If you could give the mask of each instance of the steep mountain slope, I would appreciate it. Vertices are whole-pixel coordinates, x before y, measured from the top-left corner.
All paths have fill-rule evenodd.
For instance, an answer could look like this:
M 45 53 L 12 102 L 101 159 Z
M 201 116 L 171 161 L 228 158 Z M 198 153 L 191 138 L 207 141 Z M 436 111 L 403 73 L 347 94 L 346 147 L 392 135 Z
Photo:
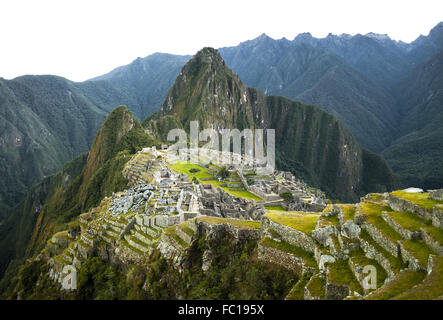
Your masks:
M 394 141 L 392 145 L 382 152 L 392 167 L 400 176 L 405 184 L 422 186 L 429 189 L 441 187 L 443 179 L 443 80 L 443 50 L 427 62 L 418 66 L 402 84 L 399 90 L 404 93 L 401 100 L 402 112 L 404 116 L 399 128 L 398 139 Z
M 133 154 L 143 147 L 155 144 L 154 140 L 148 135 L 126 107 L 119 107 L 109 114 L 95 139 L 90 152 L 82 155 L 66 165 L 62 171 L 45 179 L 40 183 L 31 189 L 27 196 L 14 210 L 0 227 L 0 272 L 2 274 L 11 259 L 23 257 L 26 250 L 26 256 L 32 255 L 36 250 L 40 250 L 49 236 L 80 213 L 98 204 L 102 198 L 127 187 L 127 182 L 121 174 L 123 167 Z
M 315 38 L 310 35 L 305 33 L 298 36 L 292 41 L 295 43 L 307 43 L 315 47 L 324 49 L 339 56 L 374 83 L 384 86 L 390 86 L 398 81 L 398 78 L 403 76 L 408 67 L 407 50 L 407 44 L 390 39 L 387 35 L 383 35 L 371 33 L 364 35 L 358 34 L 354 36 L 348 35 L 334 35 L 330 34 L 324 38 Z
M 161 109 L 143 124 L 154 134 L 159 122 L 176 117 L 184 129 L 189 129 L 189 121 L 198 120 L 202 128 L 210 127 L 218 129 L 225 128 L 237 128 L 241 130 L 245 128 L 271 128 L 276 130 L 276 153 L 277 165 L 285 170 L 291 170 L 298 176 L 327 191 L 331 196 L 348 200 L 356 199 L 362 192 L 375 188 L 391 188 L 392 180 L 389 168 L 378 156 L 371 157 L 366 151 L 362 150 L 356 141 L 337 119 L 316 107 L 294 102 L 282 97 L 267 96 L 256 89 L 247 88 L 235 74 L 227 67 L 217 51 L 210 48 L 205 48 L 200 51 L 186 64 L 169 92 Z M 379 172 L 376 183 L 369 185 L 365 179 L 365 172 L 373 165 Z M 165 140 L 167 132 L 160 132 L 159 138 Z M 373 162 L 374 157 L 379 161 Z
M 189 60 L 190 56 L 183 56 L 159 53 L 155 53 L 145 58 L 138 58 L 128 65 L 117 68 L 109 73 L 79 84 L 79 85 L 91 98 L 96 104 L 116 105 L 124 104 L 129 106 L 137 119 L 142 120 L 155 111 L 159 109 L 167 93 L 183 65 Z
M 30 186 L 38 182 L 44 177 L 53 173 L 69 160 L 81 153 L 87 151 L 94 136 L 105 116 L 105 112 L 93 105 L 83 93 L 71 82 L 62 78 L 51 76 L 24 76 L 9 81 L 0 79 L 0 157 L 2 165 L 0 169 L 0 212 L 4 213 L 7 208 L 11 207 L 21 199 Z
M 427 36 L 420 35 L 415 41 L 411 43 L 410 47 L 408 54 L 409 59 L 413 64 L 418 65 L 425 62 L 434 56 L 438 53 L 443 50 L 443 22 L 440 22 L 431 30 Z
M 285 40 L 275 40 L 263 35 L 256 39 L 245 42 L 236 47 L 224 48 L 220 50 L 228 65 L 237 72 L 246 85 L 258 88 L 268 94 L 280 95 L 309 104 L 314 104 L 339 118 L 363 146 L 377 152 L 383 150 L 392 140 L 392 135 L 397 117 L 395 113 L 395 101 L 388 91 L 334 53 L 318 45 L 314 47 L 309 41 L 303 42 L 296 40 L 292 42 Z

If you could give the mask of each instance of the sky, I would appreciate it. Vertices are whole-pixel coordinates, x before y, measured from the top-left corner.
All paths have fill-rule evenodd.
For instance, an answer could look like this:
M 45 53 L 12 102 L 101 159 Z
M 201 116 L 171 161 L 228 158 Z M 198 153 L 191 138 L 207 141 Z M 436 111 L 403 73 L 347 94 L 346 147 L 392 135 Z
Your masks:
M 393 39 L 411 42 L 421 34 L 426 35 L 438 22 L 443 21 L 443 0 L 402 1 L 392 0 L 359 1 L 355 0 L 324 1 L 316 0 L 266 0 L 228 0 L 218 1 L 206 0 L 156 1 L 126 0 L 122 1 L 108 0 L 0 0 L 0 77 L 9 79 L 26 74 L 54 74 L 76 81 L 83 81 L 108 72 L 119 66 L 128 64 L 138 57 L 144 57 L 156 52 L 192 55 L 205 46 L 216 47 L 235 46 L 241 42 L 255 38 L 263 33 L 275 39 L 286 38 L 292 40 L 298 33 L 309 32 L 316 37 L 325 37 L 328 33 L 339 34 L 343 33 L 354 34 L 371 32 L 387 34 Z

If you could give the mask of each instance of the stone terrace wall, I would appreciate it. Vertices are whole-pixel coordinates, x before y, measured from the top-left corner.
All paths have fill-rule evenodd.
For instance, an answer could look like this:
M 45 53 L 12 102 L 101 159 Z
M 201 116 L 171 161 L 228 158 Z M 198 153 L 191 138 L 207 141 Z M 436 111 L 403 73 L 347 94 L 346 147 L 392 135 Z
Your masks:
M 283 241 L 298 247 L 306 251 L 310 252 L 315 253 L 316 247 L 314 240 L 306 234 L 300 231 L 294 229 L 287 226 L 281 225 L 274 222 L 268 218 L 262 215 L 261 226 L 261 230 L 263 238 L 267 234 L 271 237 L 273 236 L 268 229 L 271 229 L 278 233 Z
M 390 195 L 389 194 L 388 200 L 389 206 L 395 211 L 401 212 L 408 211 L 409 211 L 417 215 L 422 218 L 430 220 L 432 218 L 431 213 L 431 212 L 415 204 L 405 200 L 401 198 Z

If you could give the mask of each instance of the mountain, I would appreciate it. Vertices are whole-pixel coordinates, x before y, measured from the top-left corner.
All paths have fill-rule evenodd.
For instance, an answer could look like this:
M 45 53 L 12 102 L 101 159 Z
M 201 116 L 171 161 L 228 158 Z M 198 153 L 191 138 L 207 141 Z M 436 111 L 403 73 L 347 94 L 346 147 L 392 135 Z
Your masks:
M 0 273 L 4 272 L 11 259 L 31 255 L 37 250 L 41 250 L 49 234 L 56 232 L 59 227 L 64 225 L 79 214 L 97 205 L 104 197 L 127 187 L 127 181 L 121 175 L 124 166 L 131 156 L 143 147 L 152 145 L 156 143 L 145 131 L 127 108 L 122 106 L 112 111 L 106 118 L 95 138 L 89 153 L 84 153 L 65 165 L 61 171 L 54 175 L 48 176 L 30 190 L 22 202 L 17 206 L 0 227 Z
M 443 79 L 443 50 L 441 52 L 426 62 L 416 67 L 401 85 L 399 91 L 403 93 L 400 102 L 401 110 L 404 115 L 399 126 L 398 138 L 388 148 L 383 151 L 384 156 L 395 172 L 399 174 L 403 183 L 409 185 L 418 185 L 428 189 L 432 189 L 441 187 L 443 179 Z
M 327 191 L 330 196 L 347 200 L 354 200 L 369 189 L 390 189 L 393 183 L 390 170 L 381 158 L 361 148 L 349 132 L 337 118 L 312 105 L 306 105 L 276 96 L 268 96 L 256 89 L 246 87 L 235 73 L 228 68 L 219 53 L 211 48 L 204 48 L 195 55 L 183 68 L 169 92 L 160 110 L 147 119 L 144 124 L 153 135 L 161 123 L 168 122 L 173 123 L 172 118 L 176 118 L 180 122 L 179 126 L 189 130 L 189 121 L 198 120 L 201 128 L 249 128 L 275 129 L 277 166 L 281 169 L 289 170 L 299 177 Z M 157 138 L 165 140 L 167 131 L 157 132 Z M 369 170 L 377 175 L 370 178 Z
M 241 44 L 237 47 L 223 48 L 220 51 L 228 66 L 237 72 L 246 85 L 257 88 L 269 94 L 279 95 L 308 104 L 313 104 L 338 117 L 363 146 L 377 152 L 381 151 L 391 142 L 396 120 L 395 109 L 395 101 L 388 91 L 368 78 L 339 56 L 323 48 L 313 46 L 307 41 L 306 43 L 290 42 L 286 40 L 273 40 L 265 36 Z
M 411 43 L 408 54 L 410 61 L 416 65 L 418 65 L 425 62 L 434 56 L 438 53 L 443 50 L 443 22 L 440 22 L 431 30 L 427 36 L 420 35 L 416 40 Z
M 22 199 L 28 188 L 59 169 L 69 160 L 89 149 L 90 144 L 105 116 L 106 112 L 93 104 L 75 84 L 63 78 L 52 76 L 24 76 L 11 80 L 0 79 L 0 157 L 2 165 L 0 169 L 0 212 L 4 214 L 7 209 L 12 207 Z
M 92 99 L 96 104 L 100 105 L 104 104 L 113 106 L 123 104 L 129 106 L 137 119 L 142 120 L 155 111 L 159 109 L 167 92 L 170 88 L 183 65 L 189 60 L 190 56 L 184 56 L 159 53 L 155 53 L 145 58 L 138 58 L 128 65 L 117 68 L 107 74 L 94 78 L 79 85 Z
M 144 118 L 159 108 L 166 94 L 184 63 L 189 59 L 185 56 L 177 56 L 158 53 L 143 59 L 136 59 L 132 64 L 118 68 L 110 73 L 92 80 L 78 83 L 57 76 L 25 76 L 10 80 L 0 79 L 0 159 L 2 163 L 0 170 L 0 222 L 14 206 L 22 200 L 29 188 L 43 179 L 61 169 L 66 162 L 73 159 L 80 154 L 88 151 L 94 138 L 106 115 L 119 105 L 127 105 L 139 120 Z
M 414 101 L 426 93 L 413 90 L 406 84 L 414 81 L 413 74 L 442 49 L 443 24 L 440 23 L 424 36 L 409 44 L 393 40 L 385 35 L 370 33 L 363 35 L 332 35 L 319 39 L 312 37 L 309 33 L 302 34 L 291 40 L 284 39 L 274 40 L 264 34 L 257 38 L 229 48 L 221 48 L 220 52 L 228 67 L 235 71 L 247 87 L 255 87 L 267 94 L 278 95 L 307 104 L 313 104 L 337 117 L 363 147 L 379 154 L 389 155 L 389 162 L 402 179 L 404 170 L 394 163 L 398 160 L 404 163 L 403 168 L 409 163 L 401 160 L 402 148 L 410 154 L 407 144 L 398 142 L 402 135 L 410 134 L 406 127 L 416 128 L 421 126 L 413 116 L 406 116 L 408 110 L 414 107 L 402 102 L 402 97 L 412 91 L 414 96 L 407 95 Z M 56 172 L 67 161 L 88 150 L 93 138 L 104 118 L 116 105 L 127 104 L 138 120 L 142 120 L 160 107 L 175 79 L 189 57 L 157 53 L 145 58 L 139 58 L 129 65 L 118 68 L 105 75 L 80 83 L 75 83 L 62 78 L 49 76 L 26 76 L 11 80 L 0 79 L 0 159 L 4 165 L 0 169 L 0 221 L 12 207 L 24 197 L 27 189 L 48 175 Z M 171 116 L 156 123 L 158 131 L 178 125 L 177 119 Z M 425 140 L 421 154 L 430 155 L 427 163 L 436 162 L 434 147 Z M 425 176 L 429 170 L 426 165 L 418 165 L 412 174 Z M 396 152 L 384 151 L 395 144 Z M 443 187 L 443 181 L 438 178 L 436 183 Z

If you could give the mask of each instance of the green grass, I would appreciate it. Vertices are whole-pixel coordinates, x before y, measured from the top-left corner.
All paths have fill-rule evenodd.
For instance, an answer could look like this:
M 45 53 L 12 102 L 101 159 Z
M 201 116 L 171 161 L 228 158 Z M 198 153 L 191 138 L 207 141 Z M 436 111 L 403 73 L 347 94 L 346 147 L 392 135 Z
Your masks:
M 427 226 L 426 226 L 422 229 L 425 229 L 431 236 L 431 237 L 441 245 L 443 245 L 443 230 L 437 227 L 435 227 L 431 225 Z
M 369 296 L 364 299 L 371 300 L 387 300 L 397 296 L 398 295 L 404 293 L 411 288 L 423 281 L 426 276 L 426 273 L 417 271 L 409 270 L 404 270 L 399 273 L 388 283 L 383 286 L 375 292 Z
M 356 209 L 354 205 L 348 204 L 344 204 L 339 206 L 342 207 L 343 214 L 345 218 L 345 220 L 354 220 L 355 216 Z
M 280 211 L 287 211 L 281 206 L 271 206 L 267 205 L 269 206 L 265 206 L 264 205 L 265 209 L 269 210 Z
M 132 241 L 143 247 L 148 249 L 149 247 L 149 245 L 140 240 L 134 236 L 131 235 L 130 238 Z
M 146 233 L 140 230 L 137 230 L 137 233 L 141 234 L 141 235 L 149 240 L 153 240 L 153 237 Z
M 429 198 L 429 193 L 410 193 L 399 190 L 391 193 L 391 195 L 398 197 L 411 202 L 415 204 L 428 210 L 432 210 L 434 206 L 435 205 L 439 204 L 443 204 L 443 201 L 434 200 Z
M 304 250 L 298 247 L 283 241 L 279 242 L 267 237 L 265 237 L 261 242 L 261 244 L 286 252 L 303 259 L 305 261 L 306 265 L 315 268 L 317 268 L 317 264 L 314 258 L 314 254 L 310 252 Z
M 188 248 L 189 246 L 187 243 L 176 234 L 175 225 L 169 227 L 164 229 L 165 234 L 174 239 L 178 244 L 184 248 Z
M 252 199 L 256 201 L 262 201 L 263 199 L 257 196 L 246 190 L 239 190 L 231 189 L 227 187 L 220 187 L 224 190 L 230 194 L 234 196 L 243 198 L 247 200 L 252 200 Z M 209 182 L 211 181 L 206 181 Z
M 121 241 L 120 242 L 125 246 L 131 250 L 143 256 L 144 254 L 144 252 L 130 245 L 125 239 L 121 239 Z
M 377 274 L 377 284 L 376 282 L 377 288 L 381 287 L 384 283 L 385 279 L 387 278 L 387 274 L 386 272 L 380 265 L 376 260 L 366 257 L 362 249 L 352 252 L 351 257 L 353 262 L 358 265 L 363 267 L 367 265 L 372 265 L 376 268 Z
M 319 213 L 311 213 L 291 212 L 287 211 L 287 212 L 271 210 L 264 215 L 273 221 L 279 224 L 284 225 L 289 227 L 303 232 L 310 235 L 315 228 L 318 219 L 320 215 Z
M 82 247 L 87 248 L 91 248 L 93 247 L 81 240 L 78 241 L 78 242 Z
M 367 215 L 367 222 L 371 224 L 379 230 L 382 234 L 388 238 L 393 242 L 396 242 L 403 239 L 400 234 L 397 233 L 382 217 L 382 211 L 393 211 L 389 207 L 380 205 L 373 203 L 368 202 L 364 202 L 360 204 L 360 213 Z
M 233 226 L 237 228 L 260 229 L 260 222 L 256 221 L 243 220 L 235 219 L 230 219 L 217 217 L 207 216 L 201 216 L 197 218 L 198 220 L 206 222 L 212 225 L 221 224 L 228 224 Z
M 191 163 L 186 161 L 179 161 L 175 164 L 171 164 L 167 166 L 170 166 L 168 167 L 182 174 L 187 174 L 191 181 L 194 176 L 198 179 L 203 179 L 214 178 L 214 176 L 207 172 L 206 168 L 199 166 L 201 165 Z M 190 172 L 191 169 L 198 169 L 199 171 L 194 173 Z
M 351 290 L 359 293 L 363 295 L 363 290 L 360 284 L 351 270 L 348 264 L 347 260 L 339 260 L 331 264 L 328 264 L 329 271 L 328 276 L 328 282 L 340 285 L 345 285 L 349 286 Z
M 406 267 L 406 264 L 400 259 L 392 255 L 386 250 L 377 243 L 369 234 L 366 230 L 362 229 L 360 233 L 360 238 L 364 240 L 374 247 L 377 252 L 378 252 L 389 261 L 390 265 L 392 269 L 395 273 L 399 272 L 402 269 Z
M 326 284 L 326 279 L 318 274 L 315 274 L 307 284 L 307 288 L 310 292 L 312 296 L 323 298 L 324 297 L 326 292 L 325 288 Z
M 403 240 L 402 243 L 405 249 L 413 255 L 419 262 L 422 266 L 426 268 L 427 266 L 429 255 L 434 254 L 436 253 L 428 247 L 425 243 L 421 241 Z
M 393 299 L 406 300 L 426 300 L 435 299 L 443 295 L 443 257 L 438 257 L 434 266 L 433 272 L 424 279 L 423 282 L 414 287 L 409 290 L 398 295 Z
M 53 258 L 58 261 L 60 263 L 65 265 L 69 265 L 73 264 L 71 262 L 66 260 L 62 255 L 58 255 Z
M 418 232 L 423 227 L 431 224 L 431 221 L 429 221 L 422 219 L 416 215 L 410 212 L 401 212 L 391 211 L 393 212 L 388 212 L 389 216 L 401 226 L 406 229 L 412 231 L 416 231 Z
M 234 196 L 243 198 L 249 200 L 261 201 L 264 200 L 246 190 L 231 189 L 225 186 L 223 186 L 225 182 L 218 181 L 215 176 L 207 172 L 206 168 L 202 167 L 199 165 L 184 161 L 180 161 L 175 164 L 168 165 L 171 169 L 176 171 L 182 174 L 188 175 L 188 179 L 192 181 L 193 177 L 197 178 L 201 183 L 206 184 L 213 184 L 216 188 L 219 187 L 228 193 Z M 193 173 L 189 172 L 192 169 L 197 169 L 200 171 Z M 217 170 L 218 172 L 219 168 L 211 165 L 211 167 L 218 168 Z M 200 179 L 212 179 L 210 180 L 202 180 Z
M 304 298 L 304 289 L 306 285 L 310 279 L 311 275 L 307 273 L 305 273 L 297 282 L 290 291 L 286 298 L 289 300 L 303 300 Z
M 329 225 L 339 225 L 340 223 L 338 215 L 328 216 L 322 215 L 321 217 L 323 224 L 322 222 L 322 226 Z
M 191 237 L 196 237 L 196 233 L 190 228 L 188 226 L 188 222 L 184 222 L 180 224 L 179 223 L 179 228 L 180 228 Z

